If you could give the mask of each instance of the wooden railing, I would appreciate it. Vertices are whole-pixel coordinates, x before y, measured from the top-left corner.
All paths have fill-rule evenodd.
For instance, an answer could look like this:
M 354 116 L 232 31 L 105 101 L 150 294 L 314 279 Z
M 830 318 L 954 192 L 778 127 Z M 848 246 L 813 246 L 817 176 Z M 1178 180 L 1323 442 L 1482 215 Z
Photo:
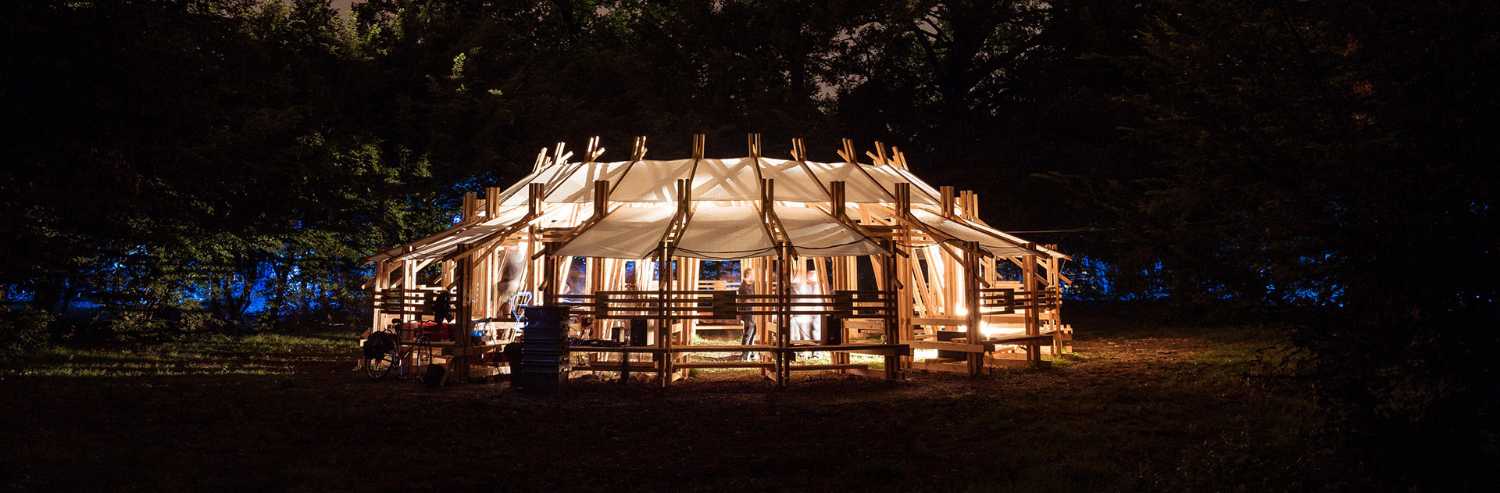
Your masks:
M 713 320 L 733 319 L 747 315 L 760 315 L 773 316 L 781 314 L 783 307 L 792 315 L 829 315 L 849 319 L 883 319 L 893 316 L 895 309 L 895 299 L 884 291 L 867 290 L 863 291 L 837 291 L 826 294 L 787 294 L 788 303 L 777 302 L 783 295 L 771 294 L 741 294 L 734 291 L 667 291 L 664 298 L 659 291 L 606 291 L 590 294 L 560 296 L 560 305 L 572 307 L 573 313 L 591 316 L 598 320 L 626 319 Z
M 378 298 L 375 306 L 381 313 L 415 318 L 424 315 L 433 315 L 435 311 L 436 301 L 443 288 L 435 287 L 421 287 L 414 289 L 394 288 L 377 291 Z M 457 297 L 450 294 L 449 301 L 449 314 L 457 314 Z
M 1008 288 L 995 288 L 981 289 L 979 293 L 981 313 L 985 315 L 1010 314 L 1029 307 L 1035 297 L 1037 309 L 1041 310 L 1056 309 L 1060 304 L 1061 300 L 1059 290 L 1053 286 L 1033 292 Z

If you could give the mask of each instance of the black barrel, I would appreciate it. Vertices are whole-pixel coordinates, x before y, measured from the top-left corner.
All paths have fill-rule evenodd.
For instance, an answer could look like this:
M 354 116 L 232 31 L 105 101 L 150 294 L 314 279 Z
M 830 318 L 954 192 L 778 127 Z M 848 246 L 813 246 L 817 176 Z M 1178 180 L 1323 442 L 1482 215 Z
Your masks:
M 519 368 L 513 368 L 513 385 L 517 390 L 540 393 L 555 393 L 566 377 L 567 365 L 566 349 L 568 307 L 552 306 L 524 306 L 526 320 L 520 349 Z
M 647 320 L 643 319 L 631 319 L 629 324 L 630 328 L 629 341 L 629 345 L 634 346 L 644 346 L 648 344 Z

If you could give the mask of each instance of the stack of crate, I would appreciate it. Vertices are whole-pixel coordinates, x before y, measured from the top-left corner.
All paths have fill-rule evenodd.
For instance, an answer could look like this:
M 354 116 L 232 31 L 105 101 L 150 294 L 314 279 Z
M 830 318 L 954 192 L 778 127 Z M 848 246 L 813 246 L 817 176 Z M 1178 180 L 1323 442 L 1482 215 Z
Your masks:
M 517 390 L 540 393 L 555 393 L 566 378 L 568 367 L 566 348 L 567 338 L 566 325 L 569 308 L 561 306 L 528 306 L 524 308 L 526 318 L 520 349 L 519 368 L 513 368 L 513 385 Z

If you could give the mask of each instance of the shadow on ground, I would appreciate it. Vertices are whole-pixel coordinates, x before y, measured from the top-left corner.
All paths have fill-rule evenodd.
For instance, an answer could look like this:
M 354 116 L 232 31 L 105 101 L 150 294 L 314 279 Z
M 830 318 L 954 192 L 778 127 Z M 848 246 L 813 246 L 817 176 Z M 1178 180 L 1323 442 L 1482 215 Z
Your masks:
M 1317 411 L 1294 380 L 1255 377 L 1261 355 L 1278 347 L 1276 331 L 1253 329 L 1203 331 L 1185 329 L 1080 335 L 1075 352 L 1051 368 L 1007 371 L 978 379 L 918 373 L 900 384 L 838 375 L 802 376 L 782 391 L 752 373 L 705 373 L 665 391 L 642 385 L 580 380 L 556 397 L 527 397 L 498 382 L 431 389 L 409 382 L 372 382 L 351 373 L 352 340 L 219 341 L 213 344 L 56 351 L 0 378 L 4 482 L 18 489 L 308 489 L 371 490 L 463 488 L 603 490 L 638 489 L 994 490 L 1305 489 L 1337 483 L 1311 483 L 1323 450 L 1313 442 Z

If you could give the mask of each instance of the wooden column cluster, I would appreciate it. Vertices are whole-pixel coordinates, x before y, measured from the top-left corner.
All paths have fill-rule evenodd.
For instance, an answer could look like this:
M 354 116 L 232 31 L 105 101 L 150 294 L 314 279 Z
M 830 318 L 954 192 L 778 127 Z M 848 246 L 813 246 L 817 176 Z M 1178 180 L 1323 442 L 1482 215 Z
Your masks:
M 911 256 L 910 220 L 911 210 L 911 192 L 909 183 L 896 183 L 895 191 L 897 226 L 896 235 L 893 239 L 895 246 L 892 271 L 896 274 L 893 282 L 897 303 L 897 336 L 896 343 L 909 344 L 913 339 L 912 325 L 913 299 L 910 285 L 913 275 Z M 910 366 L 912 358 L 909 354 L 900 358 L 900 368 L 904 369 Z
M 471 332 L 473 281 L 473 258 L 469 256 L 460 256 L 455 261 L 456 287 L 455 334 L 453 334 L 455 343 L 453 360 L 450 366 L 451 373 L 448 377 L 461 382 L 467 380 L 469 376 L 469 355 L 472 344 Z M 462 249 L 469 245 L 461 244 L 457 248 Z
M 1026 336 L 1035 336 L 1040 334 L 1038 314 L 1038 286 L 1036 273 L 1037 261 L 1036 254 L 1028 253 L 1022 256 L 1023 289 L 1027 293 L 1029 301 L 1026 306 L 1024 319 Z M 1040 363 L 1040 347 L 1035 344 L 1027 344 L 1027 361 L 1033 365 Z M 1029 243 L 1028 248 L 1033 247 Z
M 963 271 L 965 302 L 967 309 L 966 336 L 969 344 L 982 344 L 982 336 L 981 329 L 982 321 L 980 293 L 978 270 L 981 253 L 978 241 L 966 241 L 963 245 L 964 260 Z M 967 353 L 970 376 L 978 376 L 981 372 L 984 362 L 984 353 Z
M 791 344 L 791 336 L 790 332 L 791 324 L 790 298 L 791 290 L 791 268 L 790 261 L 792 257 L 791 245 L 783 241 L 777 244 L 777 268 L 776 303 L 778 340 L 777 345 L 778 374 L 777 381 L 778 386 L 784 387 L 791 376 L 790 367 L 791 354 L 786 350 Z
M 592 207 L 593 219 L 597 221 L 602 218 L 608 213 L 610 185 L 607 180 L 596 180 L 593 184 Z M 605 290 L 605 259 L 591 257 L 587 259 L 588 281 L 586 290 L 591 293 Z M 602 337 L 602 320 L 595 320 L 590 329 L 589 337 L 597 339 Z
M 383 320 L 385 317 L 381 310 L 384 299 L 384 291 L 388 286 L 391 260 L 381 260 L 376 262 L 374 276 L 371 282 L 372 322 L 370 329 L 372 333 L 379 330 L 387 323 Z

